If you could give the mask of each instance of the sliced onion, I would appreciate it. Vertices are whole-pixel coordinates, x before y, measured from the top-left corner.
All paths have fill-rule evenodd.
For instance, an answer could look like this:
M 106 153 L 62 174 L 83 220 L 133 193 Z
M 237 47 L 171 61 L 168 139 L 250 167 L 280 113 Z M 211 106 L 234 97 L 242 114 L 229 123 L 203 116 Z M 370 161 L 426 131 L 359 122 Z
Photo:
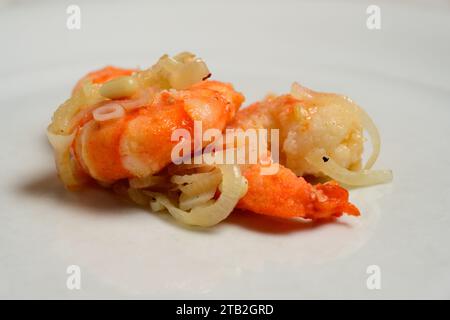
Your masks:
M 132 76 L 122 76 L 115 78 L 103 83 L 99 91 L 99 92 L 103 97 L 114 100 L 131 97 L 136 93 L 139 88 L 138 81 Z
M 181 191 L 188 196 L 192 196 L 196 195 L 213 190 L 215 191 L 222 178 L 219 168 L 210 172 L 204 173 L 200 173 L 188 175 L 180 176 L 172 176 L 171 182 L 178 184 Z
M 47 136 L 49 141 L 51 145 L 55 151 L 64 152 L 69 149 L 75 137 L 75 133 L 74 133 L 67 135 L 62 135 L 56 134 L 48 130 L 47 131 Z
M 381 142 L 379 132 L 375 124 L 368 114 L 360 107 L 354 103 L 349 99 L 348 99 L 357 109 L 361 120 L 363 128 L 367 131 L 370 137 L 372 146 L 372 152 L 367 162 L 364 167 L 364 169 L 371 169 L 378 157 L 380 152 Z
M 97 175 L 91 161 L 90 156 L 88 145 L 88 141 L 91 136 L 91 132 L 95 129 L 97 123 L 93 120 L 91 120 L 84 125 L 84 126 L 80 128 L 80 132 L 79 143 L 80 143 L 79 150 L 79 155 L 80 164 L 86 172 L 88 172 L 90 176 L 97 180 Z
M 93 117 L 96 121 L 101 122 L 119 118 L 123 117 L 125 114 L 124 108 L 119 104 L 117 103 L 109 103 L 99 107 L 92 112 L 93 116 Z
M 196 83 L 200 82 L 210 74 L 210 73 L 206 65 L 201 59 L 197 59 L 184 63 L 179 66 L 169 74 L 169 82 L 172 88 L 179 89 L 186 89 L 192 85 Z
M 206 227 L 212 226 L 227 218 L 234 208 L 246 189 L 247 185 L 245 178 L 241 175 L 239 167 L 235 165 L 220 165 L 218 166 L 222 173 L 222 180 L 221 184 L 222 188 L 222 192 L 218 199 L 214 203 L 196 207 L 189 212 L 177 208 L 166 196 L 159 193 L 151 193 L 154 198 L 167 208 L 170 214 L 176 219 L 186 224 L 191 225 Z
M 304 99 L 308 99 L 306 100 L 312 99 L 315 93 L 315 92 L 310 89 L 300 85 L 299 83 L 295 82 L 291 85 L 291 95 L 297 99 L 301 100 Z
M 214 175 L 214 174 L 209 176 L 205 179 L 200 180 L 196 182 L 185 185 L 183 185 L 179 186 L 179 189 L 185 194 L 189 196 L 192 196 L 197 195 L 210 190 L 215 187 L 219 184 L 221 179 L 220 175 Z
M 195 59 L 195 55 L 189 52 L 185 51 L 186 52 L 181 52 L 172 57 L 174 58 L 173 59 L 179 62 L 184 63 L 191 61 Z
M 184 193 L 181 194 L 179 200 L 179 208 L 183 210 L 188 210 L 194 208 L 194 207 L 203 205 L 214 197 L 216 190 L 217 189 L 213 189 L 208 191 L 191 196 Z
M 379 133 L 377 128 L 370 116 L 366 113 L 367 112 L 346 96 L 330 93 L 317 92 L 302 86 L 294 81 L 291 87 L 291 93 L 296 99 L 315 100 L 320 104 L 325 104 L 335 100 L 339 100 L 336 103 L 340 102 L 355 110 L 358 114 L 363 128 L 367 131 L 370 137 L 372 146 L 372 152 L 367 162 L 364 167 L 364 169 L 370 169 L 374 164 L 379 156 L 381 141 Z
M 353 108 L 357 112 L 360 119 L 362 127 L 367 131 L 370 137 L 371 142 L 372 146 L 372 151 L 370 156 L 367 162 L 364 166 L 365 170 L 371 169 L 374 164 L 378 158 L 380 151 L 381 141 L 380 137 L 379 132 L 375 124 L 371 118 L 364 109 L 359 106 L 349 98 L 345 96 L 333 94 L 325 94 L 330 96 L 334 96 L 339 99 L 342 103 L 347 105 L 349 108 Z
M 393 179 L 392 170 L 364 170 L 356 172 L 346 169 L 338 164 L 326 154 L 325 150 L 321 149 L 316 149 L 305 156 L 306 161 L 311 165 L 333 179 L 341 183 L 353 186 L 365 186 L 389 182 Z
M 154 199 L 150 200 L 150 207 L 153 212 L 159 212 L 164 210 L 165 208 L 161 203 L 156 200 L 152 200 Z
M 155 91 L 151 88 L 149 89 L 143 90 L 137 98 L 117 101 L 125 110 L 130 111 L 147 105 L 151 104 L 153 100 L 155 95 Z
M 58 133 L 67 134 L 72 133 L 74 119 L 81 111 L 91 107 L 106 99 L 99 94 L 100 84 L 93 84 L 90 80 L 85 80 L 79 90 L 78 90 L 56 110 L 52 118 L 52 122 L 49 127 L 49 130 L 54 133 Z
M 164 89 L 185 89 L 194 84 L 201 81 L 209 76 L 210 73 L 204 61 L 187 52 L 183 52 L 173 57 L 169 57 L 168 55 L 164 55 L 159 59 L 157 63 L 150 68 L 137 73 L 135 78 L 144 86 L 155 86 Z
M 48 139 L 54 150 L 55 160 L 56 165 L 59 177 L 67 188 L 74 188 L 78 187 L 81 183 L 76 174 L 75 175 L 74 165 L 71 158 L 70 149 L 72 143 L 75 137 L 75 132 L 69 135 L 60 135 L 52 133 L 50 130 L 47 130 L 47 135 Z

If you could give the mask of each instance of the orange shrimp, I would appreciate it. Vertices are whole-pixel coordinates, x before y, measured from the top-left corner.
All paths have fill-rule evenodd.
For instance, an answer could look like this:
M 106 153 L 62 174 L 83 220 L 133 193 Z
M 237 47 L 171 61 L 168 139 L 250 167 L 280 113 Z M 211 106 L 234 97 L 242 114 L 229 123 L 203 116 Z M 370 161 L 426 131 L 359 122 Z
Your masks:
M 283 217 L 300 217 L 314 219 L 333 217 L 337 217 L 345 213 L 352 215 L 359 215 L 359 211 L 355 206 L 348 202 L 348 191 L 341 187 L 334 181 L 313 186 L 307 183 L 301 176 L 307 174 L 322 175 L 304 160 L 304 155 L 313 148 L 323 147 L 328 149 L 331 155 L 346 168 L 357 168 L 361 160 L 362 146 L 362 129 L 353 109 L 349 108 L 333 95 L 314 92 L 308 89 L 302 88 L 307 91 L 309 99 L 299 99 L 292 95 L 270 96 L 261 102 L 257 102 L 239 111 L 228 126 L 229 128 L 250 129 L 255 128 L 280 129 L 280 137 L 279 150 L 281 157 L 280 169 L 276 175 L 260 175 L 260 165 L 245 166 L 241 169 L 248 182 L 248 191 L 245 197 L 240 200 L 238 207 L 258 213 Z
M 279 149 L 281 163 L 300 176 L 308 175 L 323 176 L 323 173 L 305 159 L 307 154 L 316 149 L 323 149 L 339 166 L 352 171 L 357 171 L 361 169 L 361 163 L 364 141 L 362 121 L 358 109 L 350 103 L 344 96 L 314 91 L 294 84 L 293 88 L 301 91 L 298 95 L 288 94 L 277 96 L 270 96 L 261 101 L 256 102 L 238 112 L 228 127 L 245 129 L 254 128 L 279 129 L 280 138 Z
M 309 219 L 323 219 L 327 218 L 338 217 L 345 213 L 356 216 L 359 216 L 359 211 L 355 206 L 348 202 L 348 191 L 338 185 L 334 182 L 330 182 L 313 186 L 305 181 L 303 177 L 298 177 L 290 170 L 280 165 L 277 173 L 273 175 L 261 175 L 261 165 L 255 164 L 256 165 L 245 166 L 241 169 L 248 182 L 248 190 L 244 197 L 239 200 L 237 207 L 260 214 L 288 218 L 299 217 Z
M 90 176 L 99 181 L 110 182 L 125 178 L 142 177 L 157 173 L 171 162 L 171 152 L 177 142 L 170 140 L 173 130 L 183 128 L 192 133 L 194 120 L 202 121 L 203 129 L 214 128 L 223 130 L 243 101 L 243 96 L 234 90 L 231 85 L 215 81 L 203 81 L 192 86 L 188 90 L 170 91 L 164 90 L 157 94 L 152 103 L 128 112 L 122 118 L 100 122 L 92 120 L 80 122 L 74 142 L 73 153 L 80 164 Z

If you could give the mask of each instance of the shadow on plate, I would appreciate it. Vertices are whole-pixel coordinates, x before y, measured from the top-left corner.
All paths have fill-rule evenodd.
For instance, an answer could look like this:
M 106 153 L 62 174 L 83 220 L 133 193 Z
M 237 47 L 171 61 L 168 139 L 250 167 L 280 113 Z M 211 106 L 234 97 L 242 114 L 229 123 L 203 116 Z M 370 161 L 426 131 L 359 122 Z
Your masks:
M 49 200 L 65 206 L 74 206 L 83 209 L 82 212 L 93 214 L 107 214 L 126 213 L 133 205 L 115 196 L 107 190 L 100 187 L 90 187 L 83 190 L 71 192 L 66 190 L 57 176 L 55 172 L 48 172 L 26 182 L 18 187 L 20 192 L 36 199 Z
M 44 201 L 51 200 L 63 206 L 74 206 L 81 209 L 84 214 L 135 214 L 138 206 L 131 202 L 114 194 L 109 190 L 99 187 L 91 187 L 78 191 L 67 191 L 63 186 L 54 172 L 48 172 L 29 181 L 19 186 L 19 191 L 24 194 Z M 230 216 L 216 227 L 210 228 L 206 228 L 186 226 L 179 223 L 168 214 L 153 214 L 166 223 L 194 232 L 213 233 L 219 229 L 227 225 L 234 225 L 247 230 L 260 233 L 277 234 L 288 234 L 294 232 L 304 232 L 318 228 L 331 223 L 345 226 L 349 226 L 345 223 L 334 219 L 315 222 L 299 219 L 285 219 L 266 216 L 242 210 L 235 210 Z M 150 212 L 147 208 L 141 208 Z
M 249 230 L 262 233 L 279 234 L 288 234 L 294 232 L 305 232 L 320 228 L 326 225 L 331 224 L 347 227 L 351 227 L 346 223 L 335 219 L 330 219 L 318 221 L 313 221 L 301 219 L 286 219 L 262 215 L 243 210 L 236 209 L 223 223 L 230 223 Z

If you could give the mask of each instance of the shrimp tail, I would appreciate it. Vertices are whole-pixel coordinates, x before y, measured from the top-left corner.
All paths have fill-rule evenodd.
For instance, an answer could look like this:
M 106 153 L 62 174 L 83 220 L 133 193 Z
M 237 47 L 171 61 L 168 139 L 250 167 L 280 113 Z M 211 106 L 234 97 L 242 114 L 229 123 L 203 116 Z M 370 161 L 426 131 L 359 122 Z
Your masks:
M 256 164 L 243 168 L 243 174 L 248 182 L 248 190 L 245 196 L 238 203 L 237 207 L 260 214 L 288 218 L 298 217 L 313 220 L 333 218 L 338 217 L 345 213 L 350 215 L 357 216 L 360 214 L 358 209 L 348 201 L 348 192 L 335 182 L 330 182 L 313 186 L 307 182 L 303 177 L 298 177 L 290 170 L 280 165 L 278 172 L 272 175 L 261 175 L 261 165 Z

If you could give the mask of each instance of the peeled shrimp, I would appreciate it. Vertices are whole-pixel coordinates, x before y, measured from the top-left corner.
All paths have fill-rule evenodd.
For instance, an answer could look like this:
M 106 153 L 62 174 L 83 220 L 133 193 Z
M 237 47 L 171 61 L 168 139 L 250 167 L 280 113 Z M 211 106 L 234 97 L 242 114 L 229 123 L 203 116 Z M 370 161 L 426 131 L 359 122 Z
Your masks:
M 176 143 L 171 138 L 173 130 L 183 128 L 192 133 L 195 120 L 202 121 L 203 129 L 212 128 L 223 130 L 243 101 L 242 95 L 235 91 L 231 85 L 215 81 L 204 81 L 192 86 L 188 90 L 168 91 L 164 90 L 156 94 L 152 102 L 126 113 L 119 118 L 101 122 L 89 118 L 91 114 L 87 114 L 88 119 L 83 119 L 77 129 L 73 151 L 82 168 L 93 178 L 102 182 L 111 183 L 119 179 L 148 176 L 158 172 L 171 163 L 171 152 Z M 112 102 L 108 102 L 95 107 L 100 108 Z M 113 102 L 120 106 L 121 101 Z
M 361 158 L 363 150 L 363 129 L 358 111 L 345 102 L 344 97 L 326 93 L 319 93 L 294 84 L 295 93 L 278 96 L 270 96 L 265 99 L 239 111 L 228 127 L 233 128 L 240 128 L 244 129 L 253 128 L 278 128 L 280 132 L 280 162 L 299 176 L 310 175 L 321 176 L 323 173 L 305 159 L 306 155 L 315 149 L 321 149 L 342 167 L 354 171 L 361 169 Z
M 359 215 L 359 210 L 348 201 L 348 191 L 341 187 L 336 182 L 330 182 L 323 184 L 312 185 L 305 181 L 303 177 L 298 177 L 290 170 L 280 165 L 278 172 L 273 175 L 261 175 L 261 165 L 252 165 L 242 168 L 243 176 L 248 180 L 248 190 L 245 196 L 238 202 L 237 207 L 257 213 L 265 215 L 287 218 L 299 217 L 313 220 L 331 218 L 340 216 L 344 213 L 355 216 Z

